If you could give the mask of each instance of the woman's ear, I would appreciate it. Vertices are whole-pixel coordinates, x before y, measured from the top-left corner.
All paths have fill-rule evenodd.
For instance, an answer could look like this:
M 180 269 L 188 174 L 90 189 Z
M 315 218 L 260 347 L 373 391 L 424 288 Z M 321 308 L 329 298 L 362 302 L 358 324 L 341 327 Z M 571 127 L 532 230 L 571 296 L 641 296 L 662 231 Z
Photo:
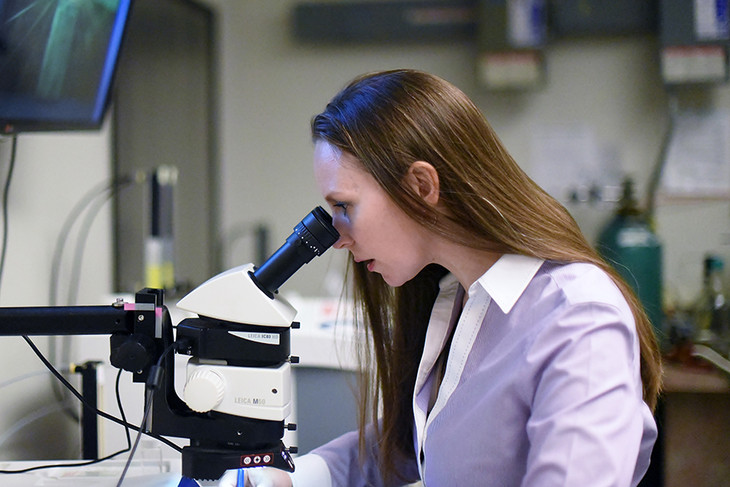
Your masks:
M 424 161 L 414 161 L 411 165 L 408 170 L 406 177 L 408 183 L 416 193 L 423 198 L 425 202 L 434 206 L 439 202 L 439 180 L 438 173 L 434 167 L 429 163 Z

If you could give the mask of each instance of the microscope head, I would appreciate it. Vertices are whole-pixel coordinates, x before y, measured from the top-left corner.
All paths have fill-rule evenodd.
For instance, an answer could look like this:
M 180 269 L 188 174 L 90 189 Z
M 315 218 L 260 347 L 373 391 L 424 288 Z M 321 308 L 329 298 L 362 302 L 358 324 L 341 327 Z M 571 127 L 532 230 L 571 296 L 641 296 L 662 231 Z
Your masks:
M 279 455 L 258 455 L 259 445 L 272 445 L 280 441 L 286 418 L 291 414 L 291 364 L 296 361 L 290 354 L 290 329 L 299 326 L 294 320 L 297 311 L 277 293 L 278 287 L 303 265 L 329 248 L 340 236 L 331 224 L 331 216 L 319 206 L 299 223 L 283 245 L 258 268 L 249 263 L 224 272 L 208 280 L 179 301 L 178 308 L 198 314 L 198 318 L 187 318 L 177 325 L 178 352 L 189 355 L 183 401 L 191 410 L 204 415 L 223 415 L 251 423 L 240 436 L 242 451 L 254 452 L 244 455 L 246 459 L 279 458 Z M 278 425 L 278 430 L 269 432 L 273 425 Z M 254 461 L 253 466 L 262 466 Z
M 330 215 L 321 207 L 317 207 L 295 226 L 293 232 L 282 246 L 259 267 L 247 264 L 226 271 L 206 281 L 181 299 L 177 304 L 178 308 L 195 313 L 202 317 L 213 318 L 229 322 L 256 325 L 289 327 L 297 311 L 283 298 L 277 294 L 278 288 L 302 266 L 323 253 L 339 238 L 339 234 L 332 225 Z

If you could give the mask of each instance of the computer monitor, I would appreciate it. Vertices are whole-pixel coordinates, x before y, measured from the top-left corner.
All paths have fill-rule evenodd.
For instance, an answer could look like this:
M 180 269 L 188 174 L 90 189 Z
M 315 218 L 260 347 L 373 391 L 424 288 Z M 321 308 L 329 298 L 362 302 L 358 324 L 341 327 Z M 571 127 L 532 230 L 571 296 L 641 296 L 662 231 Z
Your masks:
M 132 0 L 0 0 L 0 135 L 32 131 L 88 130 L 100 128 L 109 102 L 111 88 Z

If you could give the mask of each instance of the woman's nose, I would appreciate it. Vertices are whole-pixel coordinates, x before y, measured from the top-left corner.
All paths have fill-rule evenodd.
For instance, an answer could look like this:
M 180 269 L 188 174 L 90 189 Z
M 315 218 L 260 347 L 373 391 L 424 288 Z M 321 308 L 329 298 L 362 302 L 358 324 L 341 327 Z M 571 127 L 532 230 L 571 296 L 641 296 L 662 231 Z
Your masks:
M 346 226 L 336 215 L 333 219 L 333 225 L 338 232 L 340 236 L 337 241 L 332 246 L 337 249 L 341 249 L 346 247 L 352 243 L 352 239 L 349 237 Z
M 348 247 L 352 242 L 352 239 L 347 236 L 347 235 L 340 232 L 340 236 L 337 241 L 332 245 L 336 249 L 340 249 Z

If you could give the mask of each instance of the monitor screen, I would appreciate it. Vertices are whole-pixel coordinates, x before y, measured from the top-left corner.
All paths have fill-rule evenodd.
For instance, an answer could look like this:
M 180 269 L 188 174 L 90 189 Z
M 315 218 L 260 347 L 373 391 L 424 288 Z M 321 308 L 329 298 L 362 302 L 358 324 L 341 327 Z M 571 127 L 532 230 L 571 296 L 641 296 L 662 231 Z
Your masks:
M 30 131 L 83 130 L 100 128 L 108 104 L 113 77 L 132 0 L 0 0 L 0 135 Z

